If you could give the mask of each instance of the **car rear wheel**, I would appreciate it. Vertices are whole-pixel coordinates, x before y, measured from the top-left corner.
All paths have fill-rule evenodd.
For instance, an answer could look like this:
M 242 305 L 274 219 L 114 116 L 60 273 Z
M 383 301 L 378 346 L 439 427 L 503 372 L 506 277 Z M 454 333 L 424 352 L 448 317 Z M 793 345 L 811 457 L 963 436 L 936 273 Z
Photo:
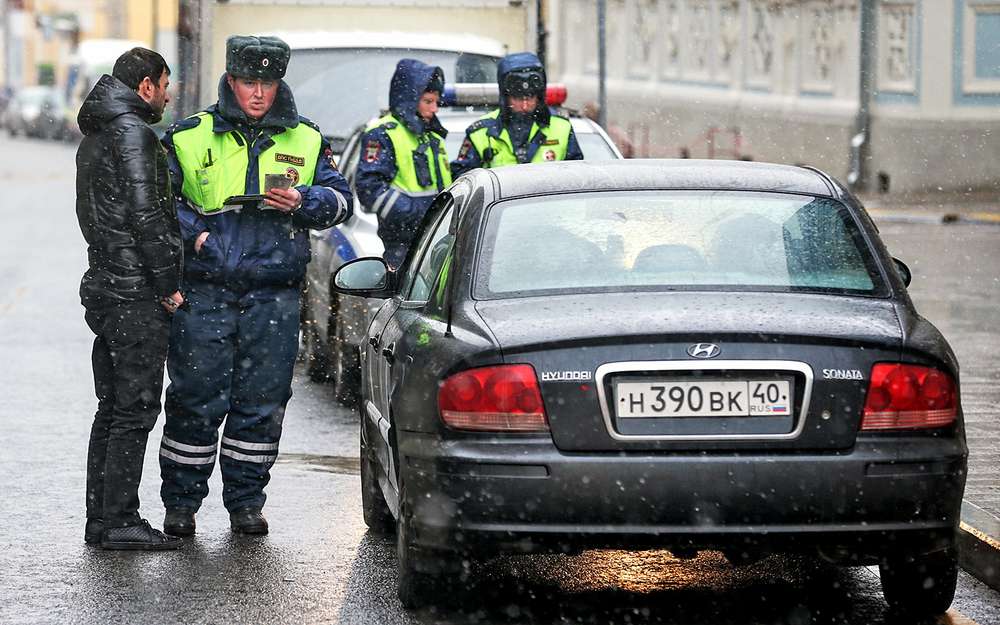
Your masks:
M 957 551 L 953 548 L 943 551 L 925 555 L 890 558 L 879 564 L 880 576 L 885 600 L 895 612 L 912 616 L 934 616 L 945 613 L 952 603 L 957 585 L 958 567 Z
M 362 504 L 364 521 L 374 535 L 381 536 L 387 535 L 392 532 L 394 521 L 378 482 L 377 476 L 380 469 L 375 461 L 374 461 L 362 437 L 360 445 L 360 465 L 362 492 Z
M 422 607 L 433 602 L 438 590 L 446 584 L 450 572 L 443 554 L 433 553 L 412 544 L 412 513 L 406 503 L 405 486 L 400 478 L 399 516 L 396 525 L 398 567 L 397 578 L 397 594 L 404 608 L 411 609 Z

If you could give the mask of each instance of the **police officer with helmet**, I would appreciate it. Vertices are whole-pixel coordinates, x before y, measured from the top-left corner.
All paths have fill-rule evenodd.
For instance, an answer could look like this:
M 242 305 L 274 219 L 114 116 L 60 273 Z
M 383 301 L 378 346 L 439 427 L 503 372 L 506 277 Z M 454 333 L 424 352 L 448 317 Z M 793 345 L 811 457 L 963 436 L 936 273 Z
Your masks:
M 498 62 L 499 108 L 485 115 L 470 126 L 456 159 L 450 164 L 453 177 L 478 167 L 492 168 L 522 163 L 567 160 L 581 160 L 583 156 L 569 119 L 550 109 L 545 102 L 546 74 L 536 54 L 523 52 L 509 55 Z
M 393 269 L 403 262 L 423 217 L 435 196 L 452 181 L 444 141 L 447 133 L 436 116 L 439 101 L 444 88 L 444 75 L 441 68 L 430 66 L 414 59 L 402 59 L 398 63 L 390 83 L 389 112 L 370 125 L 361 139 L 362 152 L 357 171 L 356 188 L 359 199 L 368 211 L 378 214 L 379 234 L 385 246 L 384 259 Z
M 292 373 L 298 347 L 300 286 L 310 254 L 308 229 L 325 229 L 349 218 L 353 199 L 347 183 L 333 164 L 331 149 L 315 124 L 298 115 L 291 89 L 282 79 L 291 55 L 287 43 L 274 37 L 234 36 L 226 41 L 226 71 L 219 83 L 217 104 L 174 125 L 165 136 L 185 254 L 183 279 L 186 302 L 173 319 L 167 365 L 170 380 L 165 403 L 166 420 L 160 448 L 161 496 L 166 508 L 164 531 L 183 536 L 195 533 L 195 515 L 208 491 L 207 482 L 218 456 L 224 485 L 222 495 L 234 532 L 266 534 L 269 528 L 261 512 L 271 468 L 277 456 L 285 407 L 291 395 Z M 220 442 L 218 429 L 225 422 Z

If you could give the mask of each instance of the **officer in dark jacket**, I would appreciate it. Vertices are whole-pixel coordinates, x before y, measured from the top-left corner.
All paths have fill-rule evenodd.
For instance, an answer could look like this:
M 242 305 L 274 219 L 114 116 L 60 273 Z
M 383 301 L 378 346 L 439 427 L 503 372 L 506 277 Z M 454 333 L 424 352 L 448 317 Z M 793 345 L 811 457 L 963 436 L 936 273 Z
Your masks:
M 149 124 L 159 120 L 168 100 L 167 90 L 169 70 L 160 54 L 138 47 L 118 58 L 111 75 L 103 75 L 83 103 L 77 120 L 84 136 L 77 155 L 77 217 L 88 246 L 89 267 L 79 289 L 88 324 L 96 335 L 92 357 L 98 406 L 90 438 L 87 471 L 87 520 L 85 540 L 110 549 L 175 549 L 181 541 L 151 528 L 138 514 L 138 489 L 147 439 L 158 414 L 171 317 L 183 300 L 180 292 L 181 246 L 164 151 Z
M 538 58 L 534 53 L 522 52 L 508 55 L 498 62 L 497 75 L 499 90 L 499 107 L 483 116 L 469 127 L 456 159 L 451 164 L 452 175 L 456 178 L 469 170 L 480 167 L 491 168 L 517 164 L 567 160 L 581 160 L 583 155 L 569 119 L 549 108 L 546 103 L 546 74 Z
M 353 199 L 347 184 L 333 164 L 331 149 L 317 127 L 298 115 L 291 90 L 282 79 L 291 53 L 286 43 L 272 37 L 235 36 L 227 40 L 226 72 L 220 80 L 218 103 L 178 123 L 165 134 L 185 252 L 184 281 L 187 304 L 174 318 L 167 368 L 171 382 L 166 395 L 166 421 L 160 449 L 161 494 L 166 510 L 164 530 L 179 536 L 195 532 L 195 515 L 208 491 L 207 483 L 218 455 L 224 485 L 222 497 L 235 532 L 265 534 L 269 529 L 262 513 L 270 470 L 277 456 L 285 407 L 289 398 L 299 335 L 300 287 L 310 255 L 309 229 L 325 229 L 349 218 Z M 265 200 L 237 197 L 265 193 Z M 225 423 L 220 445 L 218 430 Z
M 390 83 L 389 112 L 369 126 L 361 140 L 362 151 L 357 170 L 356 187 L 359 199 L 368 211 L 378 214 L 379 234 L 385 247 L 384 258 L 391 267 L 396 268 L 401 264 L 434 197 L 452 181 L 444 142 L 447 132 L 437 118 L 438 103 L 444 88 L 443 70 L 414 59 L 402 59 L 398 63 Z

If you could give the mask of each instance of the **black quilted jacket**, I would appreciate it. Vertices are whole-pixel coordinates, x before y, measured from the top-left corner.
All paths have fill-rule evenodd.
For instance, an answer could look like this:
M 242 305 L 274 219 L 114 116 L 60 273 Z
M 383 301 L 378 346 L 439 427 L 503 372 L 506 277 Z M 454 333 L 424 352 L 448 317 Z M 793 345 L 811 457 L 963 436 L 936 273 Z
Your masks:
M 80 292 L 83 305 L 89 309 L 98 309 L 127 302 L 158 299 L 179 290 L 181 271 L 181 239 L 172 196 L 166 157 L 155 131 L 148 125 L 157 119 L 153 109 L 133 91 L 112 76 L 104 75 L 84 101 L 77 120 L 84 136 L 77 153 L 76 211 L 81 229 L 88 245 L 89 267 L 82 280 Z

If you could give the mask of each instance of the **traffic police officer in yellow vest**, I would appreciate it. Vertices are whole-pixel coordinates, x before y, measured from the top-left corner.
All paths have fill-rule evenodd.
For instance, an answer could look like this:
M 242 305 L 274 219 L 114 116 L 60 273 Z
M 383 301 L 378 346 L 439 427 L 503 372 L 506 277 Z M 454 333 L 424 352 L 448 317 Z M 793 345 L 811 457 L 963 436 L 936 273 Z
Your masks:
M 378 214 L 379 234 L 385 247 L 384 259 L 395 269 L 403 262 L 423 217 L 435 196 L 452 181 L 444 141 L 447 132 L 436 117 L 439 100 L 444 88 L 444 75 L 441 68 L 430 66 L 414 59 L 401 59 L 390 82 L 389 112 L 369 126 L 361 140 L 362 150 L 356 177 L 356 188 L 359 199 L 368 211 Z
M 492 168 L 523 163 L 568 160 L 581 160 L 583 157 L 569 119 L 558 114 L 547 106 L 545 100 L 546 78 L 544 69 L 536 54 L 525 52 L 508 55 L 498 62 L 499 108 L 487 114 L 469 126 L 457 158 L 450 164 L 453 177 L 478 167 Z
M 291 90 L 282 79 L 291 55 L 287 43 L 272 37 L 233 36 L 226 43 L 226 73 L 220 78 L 218 103 L 172 127 L 164 137 L 184 247 L 183 285 L 186 302 L 173 318 L 167 364 L 170 381 L 165 402 L 166 421 L 160 448 L 161 496 L 166 508 L 164 531 L 178 536 L 195 533 L 195 515 L 208 491 L 207 482 L 218 456 L 223 482 L 222 495 L 234 532 L 265 534 L 269 529 L 262 513 L 270 469 L 278 453 L 284 411 L 291 394 L 292 373 L 298 347 L 300 288 L 310 253 L 308 229 L 325 229 L 349 218 L 353 199 L 347 183 L 333 164 L 331 149 L 315 124 L 298 115 Z M 226 423 L 220 440 L 218 431 Z

